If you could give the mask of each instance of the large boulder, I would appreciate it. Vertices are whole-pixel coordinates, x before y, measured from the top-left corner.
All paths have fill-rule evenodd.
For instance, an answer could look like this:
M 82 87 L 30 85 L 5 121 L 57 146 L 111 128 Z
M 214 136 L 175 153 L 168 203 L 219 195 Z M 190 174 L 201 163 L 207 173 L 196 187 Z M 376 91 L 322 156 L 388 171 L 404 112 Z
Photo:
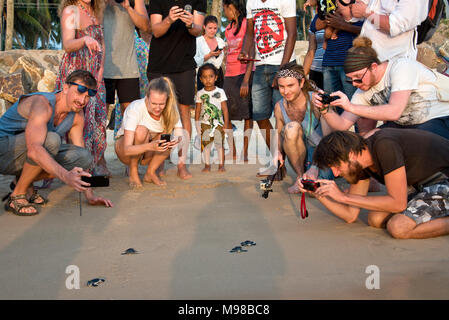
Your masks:
M 22 73 L 14 73 L 12 74 L 0 74 L 0 98 L 9 102 L 12 103 L 16 102 L 18 98 L 25 93 L 22 83 Z

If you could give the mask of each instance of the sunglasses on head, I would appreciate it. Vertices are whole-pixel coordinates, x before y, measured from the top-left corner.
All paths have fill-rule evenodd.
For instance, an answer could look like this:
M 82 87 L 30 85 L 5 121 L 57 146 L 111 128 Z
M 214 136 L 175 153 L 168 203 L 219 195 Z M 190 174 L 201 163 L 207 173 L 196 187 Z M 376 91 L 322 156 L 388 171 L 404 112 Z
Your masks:
M 97 90 L 93 89 L 91 89 L 83 85 L 73 82 L 67 82 L 67 84 L 74 85 L 76 85 L 79 93 L 85 93 L 87 91 L 89 96 L 92 97 L 96 95 L 97 94 Z
M 348 79 L 346 80 L 347 82 L 352 84 L 353 83 L 361 84 L 363 83 L 363 79 L 369 69 L 369 68 L 368 66 L 366 70 L 360 79 Z

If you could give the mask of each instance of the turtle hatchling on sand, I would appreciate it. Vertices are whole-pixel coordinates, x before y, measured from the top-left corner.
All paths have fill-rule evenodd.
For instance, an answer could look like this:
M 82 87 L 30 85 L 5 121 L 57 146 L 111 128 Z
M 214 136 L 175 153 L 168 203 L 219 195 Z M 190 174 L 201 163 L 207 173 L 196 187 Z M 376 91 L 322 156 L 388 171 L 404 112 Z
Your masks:
M 97 287 L 100 283 L 105 282 L 105 279 L 103 278 L 95 278 L 91 280 L 90 279 L 87 283 L 87 286 Z
M 233 253 L 240 253 L 249 251 L 244 249 L 240 246 L 237 246 L 235 247 L 231 250 L 228 252 Z
M 245 240 L 247 241 L 241 242 L 241 246 L 246 247 L 255 246 L 256 244 L 256 243 L 250 240 Z
M 120 254 L 122 254 L 123 255 L 136 254 L 140 253 L 133 248 L 129 248 Z

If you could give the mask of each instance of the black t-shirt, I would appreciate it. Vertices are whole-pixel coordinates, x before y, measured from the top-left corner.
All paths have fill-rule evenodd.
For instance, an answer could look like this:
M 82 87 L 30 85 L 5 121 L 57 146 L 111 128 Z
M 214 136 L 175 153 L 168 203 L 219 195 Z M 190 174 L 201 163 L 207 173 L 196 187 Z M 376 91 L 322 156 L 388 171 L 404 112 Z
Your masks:
M 168 74 L 166 73 L 176 73 L 191 70 L 196 68 L 196 63 L 194 59 L 196 51 L 196 38 L 190 34 L 184 22 L 179 19 L 173 23 L 165 34 L 158 38 L 152 37 L 150 49 L 149 53 L 148 72 Z M 149 14 L 161 14 L 163 19 L 168 16 L 170 10 L 173 6 L 177 6 L 183 9 L 187 3 L 192 6 L 192 14 L 195 10 L 200 12 L 205 13 L 207 9 L 207 0 L 151 0 L 150 5 Z
M 377 172 L 373 172 L 368 169 L 364 169 L 367 179 L 370 175 L 380 182 L 384 184 L 384 176 L 389 173 L 405 165 L 408 186 L 413 185 L 418 183 L 438 172 L 442 172 L 449 176 L 449 140 L 435 134 L 426 131 L 413 129 L 400 129 L 386 128 L 380 130 L 367 139 L 368 148 L 371 154 Z

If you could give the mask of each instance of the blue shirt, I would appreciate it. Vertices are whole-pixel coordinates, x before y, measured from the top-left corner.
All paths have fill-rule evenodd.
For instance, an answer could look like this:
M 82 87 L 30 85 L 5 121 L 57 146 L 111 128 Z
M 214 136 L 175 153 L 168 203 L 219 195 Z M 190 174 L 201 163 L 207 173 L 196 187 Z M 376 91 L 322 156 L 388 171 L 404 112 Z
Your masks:
M 330 39 L 327 40 L 327 47 L 324 54 L 323 59 L 322 66 L 343 66 L 346 56 L 347 51 L 352 47 L 352 41 L 359 35 L 341 30 L 339 30 L 337 34 L 338 38 L 334 40 Z M 311 24 L 310 29 L 312 32 L 316 32 L 316 19 L 314 19 Z M 360 27 L 363 25 L 363 21 L 358 21 L 352 24 Z

